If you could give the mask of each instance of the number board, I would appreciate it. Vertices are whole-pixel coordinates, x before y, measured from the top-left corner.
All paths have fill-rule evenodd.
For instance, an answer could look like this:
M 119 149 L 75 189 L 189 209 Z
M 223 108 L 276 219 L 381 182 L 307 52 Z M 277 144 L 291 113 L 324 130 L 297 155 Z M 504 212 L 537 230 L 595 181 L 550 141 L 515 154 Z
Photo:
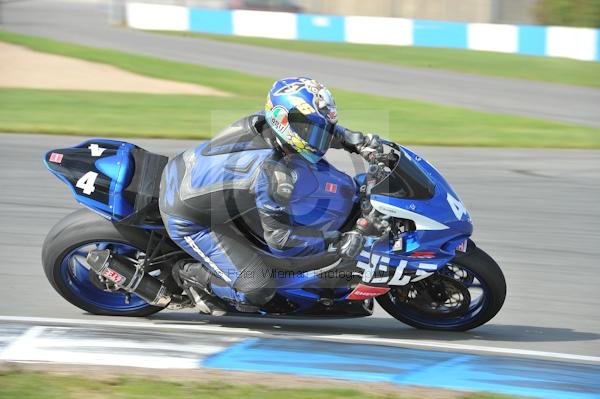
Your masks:
M 53 150 L 46 154 L 46 164 L 50 170 L 72 186 L 79 201 L 84 202 L 89 199 L 105 205 L 102 210 L 111 213 L 110 201 L 111 187 L 119 172 L 123 158 L 127 156 L 119 153 L 121 142 L 100 141 L 96 143 L 89 141 L 75 147 Z

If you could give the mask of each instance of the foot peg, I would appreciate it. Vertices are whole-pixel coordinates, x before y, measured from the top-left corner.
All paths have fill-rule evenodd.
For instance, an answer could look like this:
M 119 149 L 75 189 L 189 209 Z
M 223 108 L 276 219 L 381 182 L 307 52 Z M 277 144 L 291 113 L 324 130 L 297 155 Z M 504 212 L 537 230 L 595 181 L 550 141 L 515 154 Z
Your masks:
M 214 316 L 222 316 L 226 314 L 227 310 L 224 303 L 217 298 L 205 292 L 199 292 L 193 287 L 189 287 L 185 289 L 190 293 L 197 310 L 202 313 Z
M 256 313 L 260 312 L 260 308 L 256 306 L 246 304 L 238 303 L 234 306 L 238 312 L 245 313 Z

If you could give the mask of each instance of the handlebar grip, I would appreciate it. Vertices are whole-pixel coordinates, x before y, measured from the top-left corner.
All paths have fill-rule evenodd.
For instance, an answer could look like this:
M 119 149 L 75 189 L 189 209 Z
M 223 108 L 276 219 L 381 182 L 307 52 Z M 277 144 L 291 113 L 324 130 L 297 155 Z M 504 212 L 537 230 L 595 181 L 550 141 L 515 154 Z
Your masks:
M 397 154 L 393 153 L 386 153 L 384 154 L 378 154 L 377 158 L 377 162 L 382 162 L 388 166 L 394 165 L 398 160 L 399 158 Z
M 386 230 L 387 225 L 383 222 L 377 219 L 370 217 L 362 217 L 357 220 L 355 227 L 355 230 L 361 234 L 365 236 L 374 235 L 378 235 L 382 233 Z

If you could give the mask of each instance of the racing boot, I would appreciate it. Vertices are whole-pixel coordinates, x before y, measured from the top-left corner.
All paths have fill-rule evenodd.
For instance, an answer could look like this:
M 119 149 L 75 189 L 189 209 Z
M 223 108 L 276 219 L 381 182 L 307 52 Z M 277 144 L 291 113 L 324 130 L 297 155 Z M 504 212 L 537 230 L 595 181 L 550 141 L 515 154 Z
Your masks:
M 209 293 L 209 287 L 212 275 L 201 263 L 191 262 L 183 260 L 177 262 L 173 268 L 173 276 L 175 280 L 184 290 L 192 300 L 197 310 L 203 313 L 215 316 L 223 316 L 227 311 L 225 303 L 217 297 Z

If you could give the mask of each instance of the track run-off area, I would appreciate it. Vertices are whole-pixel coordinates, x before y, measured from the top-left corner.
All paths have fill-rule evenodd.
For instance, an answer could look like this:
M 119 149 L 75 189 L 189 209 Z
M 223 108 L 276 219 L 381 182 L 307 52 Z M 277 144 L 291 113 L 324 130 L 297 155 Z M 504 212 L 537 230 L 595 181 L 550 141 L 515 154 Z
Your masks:
M 436 343 L 423 341 L 407 341 L 405 346 L 387 345 L 379 339 L 376 345 L 365 338 L 343 334 L 337 336 L 268 332 L 191 324 L 181 324 L 40 318 L 0 317 L 0 371 L 4 362 L 53 367 L 104 367 L 114 373 L 125 372 L 129 369 L 196 370 L 232 378 L 231 372 L 241 372 L 263 381 L 284 377 L 298 384 L 298 378 L 319 378 L 321 383 L 328 380 L 338 385 L 344 380 L 368 390 L 362 383 L 377 383 L 377 388 L 395 391 L 401 386 L 402 391 L 419 389 L 429 390 L 426 397 L 438 396 L 442 390 L 483 391 L 554 399 L 593 399 L 600 393 L 600 384 L 597 380 L 600 358 L 589 356 L 570 356 L 572 361 L 564 361 L 566 354 L 531 351 L 516 351 L 541 358 L 518 357 L 514 350 L 454 345 L 454 351 L 429 350 Z M 455 351 L 464 349 L 477 352 L 501 351 L 493 356 Z M 198 378 L 212 377 L 197 373 Z M 427 349 L 414 349 L 420 345 Z

